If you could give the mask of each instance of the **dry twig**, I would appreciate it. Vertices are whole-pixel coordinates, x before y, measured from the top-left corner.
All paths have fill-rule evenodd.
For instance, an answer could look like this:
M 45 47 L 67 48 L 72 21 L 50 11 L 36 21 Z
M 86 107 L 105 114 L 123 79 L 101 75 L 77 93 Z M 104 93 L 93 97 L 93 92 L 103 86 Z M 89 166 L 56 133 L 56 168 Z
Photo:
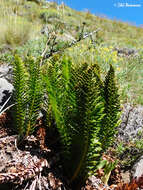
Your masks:
M 56 42 L 57 36 L 56 38 L 56 33 L 48 34 L 48 39 L 46 43 L 46 46 L 44 50 L 41 55 L 41 60 L 40 65 L 42 65 L 42 61 L 43 63 L 44 59 L 48 59 L 49 58 L 55 54 L 63 52 L 64 50 L 71 47 L 75 45 L 79 42 L 87 38 L 88 37 L 94 36 L 92 35 L 94 34 L 101 30 L 99 27 L 98 29 L 94 31 L 89 33 L 83 34 L 83 28 L 82 31 L 80 34 L 79 38 L 76 40 L 74 40 L 70 43 L 59 50 L 58 49 L 54 49 L 54 47 L 57 43 Z M 47 51 L 48 49 L 50 45 L 50 50 L 47 54 Z

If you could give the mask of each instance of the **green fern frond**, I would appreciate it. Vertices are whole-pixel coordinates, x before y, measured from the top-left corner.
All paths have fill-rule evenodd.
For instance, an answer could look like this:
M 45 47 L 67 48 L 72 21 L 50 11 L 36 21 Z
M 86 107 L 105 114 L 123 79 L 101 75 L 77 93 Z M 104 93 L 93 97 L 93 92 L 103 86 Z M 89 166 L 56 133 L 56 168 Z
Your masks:
M 25 109 L 26 93 L 26 84 L 27 80 L 26 71 L 24 64 L 21 59 L 16 54 L 15 56 L 15 61 L 13 63 L 13 68 L 14 90 L 14 100 L 16 103 L 14 107 L 14 112 L 15 118 L 14 116 L 16 126 L 18 130 L 20 135 L 22 135 L 25 131 L 24 124 L 25 126 L 25 119 L 26 113 Z
M 74 139 L 73 145 L 75 142 L 74 149 L 77 145 L 78 150 L 80 153 L 77 157 L 79 156 L 80 158 L 75 159 L 75 171 L 73 171 L 73 175 L 71 179 L 72 181 L 82 178 L 82 179 L 86 178 L 89 173 L 95 173 L 97 163 L 98 163 L 100 157 L 101 147 L 101 146 L 98 135 L 101 125 L 102 119 L 104 115 L 103 113 L 104 111 L 104 104 L 102 100 L 99 84 L 100 84 L 98 80 L 96 79 L 98 78 L 93 66 L 87 66 L 85 62 L 85 65 L 81 68 L 79 70 L 81 75 L 77 75 L 77 80 L 78 80 L 80 85 L 79 85 L 77 90 L 78 104 L 78 110 L 79 118 L 80 122 L 78 127 L 81 128 L 80 131 L 80 135 L 78 134 Z
M 62 137 L 62 141 L 64 144 L 65 145 L 67 144 L 65 143 L 69 140 L 65 139 L 67 134 L 66 130 L 65 132 L 65 127 L 63 126 L 65 126 L 62 113 L 59 108 L 58 102 L 57 99 L 55 90 L 56 88 L 57 87 L 53 86 L 53 83 L 51 83 L 50 79 L 47 75 L 46 77 L 46 81 L 48 96 L 50 104 L 51 105 L 54 116 L 56 122 L 57 128 L 58 128 L 60 133 Z
M 75 106 L 74 101 L 74 97 L 73 93 L 71 89 L 70 72 L 70 68 L 71 62 L 65 59 L 60 63 L 55 63 L 54 65 L 50 65 L 48 69 L 47 74 L 45 78 L 46 87 L 49 101 L 49 106 L 51 106 L 53 114 L 54 119 L 55 117 L 56 125 L 57 127 L 61 137 L 61 141 L 64 147 L 64 152 L 66 155 L 66 157 L 68 157 L 71 144 L 71 134 L 72 126 L 69 121 L 69 117 L 71 117 L 71 114 L 74 107 Z
M 29 74 L 28 84 L 27 99 L 27 113 L 26 130 L 26 136 L 33 132 L 35 124 L 36 124 L 36 120 L 38 116 L 41 102 L 42 98 L 41 80 L 40 73 L 40 58 L 35 61 L 34 58 L 30 57 L 27 61 Z
M 40 59 L 37 59 L 37 61 L 34 61 L 34 59 L 29 57 L 26 59 L 24 63 L 23 62 L 21 58 L 16 55 L 15 60 L 13 64 L 14 72 L 13 70 L 14 80 L 14 90 L 15 88 L 14 95 L 14 99 L 16 103 L 15 107 L 14 108 L 14 117 L 16 121 L 16 127 L 17 127 L 19 131 L 19 135 L 22 136 L 26 135 L 27 136 L 31 133 L 33 132 L 37 117 L 40 106 L 41 101 L 41 97 L 40 76 L 40 70 L 39 66 L 40 62 Z M 27 64 L 28 68 L 26 71 L 26 66 Z
M 51 107 L 52 112 L 52 116 L 55 120 L 57 128 L 59 132 L 64 151 L 62 156 L 67 158 L 63 161 L 64 168 L 68 177 L 69 177 L 72 184 L 79 183 L 84 180 L 87 176 L 95 173 L 96 167 L 99 162 L 104 144 L 109 145 L 111 141 L 110 134 L 106 134 L 109 132 L 105 126 L 106 122 L 109 123 L 107 118 L 113 116 L 114 125 L 111 131 L 113 131 L 111 138 L 115 132 L 113 129 L 117 123 L 117 110 L 115 110 L 115 114 L 111 113 L 112 106 L 114 107 L 117 100 L 114 94 L 116 94 L 116 90 L 114 83 L 114 73 L 112 67 L 108 73 L 104 84 L 101 79 L 100 74 L 100 67 L 96 64 L 90 64 L 84 63 L 80 65 L 73 65 L 68 59 L 64 58 L 62 62 L 58 62 L 54 63 L 48 65 L 47 74 L 44 78 L 46 86 L 48 97 L 48 111 Z M 116 100 L 115 102 L 110 100 L 110 96 L 113 96 Z M 107 137 L 107 143 L 103 141 L 103 137 Z M 110 110 L 110 114 L 108 116 L 108 110 Z M 107 90 L 109 91 L 107 95 Z
M 105 79 L 104 86 L 104 90 L 105 108 L 105 114 L 106 114 L 103 120 L 103 127 L 101 128 L 102 140 L 103 149 L 105 150 L 107 148 L 112 144 L 114 137 L 114 136 L 116 132 L 116 127 L 117 127 L 119 123 L 120 109 L 120 104 L 119 100 L 118 89 L 116 85 L 115 78 L 115 73 L 114 69 L 112 65 L 110 65 L 110 68 Z

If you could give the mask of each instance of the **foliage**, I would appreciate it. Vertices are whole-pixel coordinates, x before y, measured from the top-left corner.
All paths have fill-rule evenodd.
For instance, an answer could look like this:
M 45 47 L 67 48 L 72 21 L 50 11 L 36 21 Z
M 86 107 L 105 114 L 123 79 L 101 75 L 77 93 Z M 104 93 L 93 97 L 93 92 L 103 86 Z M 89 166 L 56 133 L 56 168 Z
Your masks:
M 16 50 L 17 54 L 19 54 L 24 60 L 26 56 L 31 56 L 37 58 L 41 55 L 44 48 L 45 48 L 46 38 L 42 36 L 37 40 L 29 40 L 27 43 L 20 47 L 16 48 Z
M 117 154 L 122 154 L 125 150 L 126 149 L 124 144 L 125 143 L 122 142 L 118 143 L 116 150 L 117 152 Z
M 63 150 L 61 154 L 65 170 L 71 179 L 72 183 L 84 178 L 88 175 L 95 173 L 96 167 L 99 161 L 101 152 L 108 148 L 112 144 L 116 130 L 117 121 L 119 117 L 119 99 L 114 79 L 114 70 L 111 66 L 109 71 L 110 63 L 114 66 L 120 90 L 121 98 L 122 102 L 131 101 L 138 103 L 143 103 L 142 98 L 142 51 L 139 51 L 139 56 L 131 58 L 129 57 L 119 57 L 116 47 L 142 48 L 143 44 L 142 28 L 137 28 L 126 23 L 99 17 L 86 12 L 78 12 L 69 8 L 63 4 L 59 5 L 53 2 L 48 2 L 44 4 L 38 4 L 28 1 L 9 1 L 1 1 L 0 14 L 2 27 L 0 41 L 2 46 L 0 51 L 4 53 L 4 43 L 8 49 L 15 47 L 18 54 L 22 57 L 24 61 L 16 56 L 14 63 L 14 71 L 15 91 L 14 98 L 17 102 L 15 106 L 15 118 L 20 135 L 27 135 L 33 132 L 41 101 L 42 95 L 41 93 L 45 93 L 47 98 L 47 103 L 45 106 L 47 117 L 47 125 L 50 127 L 56 126 L 60 135 Z M 49 53 L 52 47 L 55 50 L 64 49 L 63 55 L 70 59 L 64 58 L 61 63 L 58 59 L 62 56 L 57 54 L 43 68 L 44 72 L 44 89 L 40 88 L 40 67 L 39 69 L 40 58 L 36 60 L 26 57 L 31 55 L 37 58 L 42 54 L 47 39 L 39 34 L 44 23 L 48 23 L 48 28 L 54 28 L 58 21 L 58 28 L 54 30 L 58 37 L 55 46 L 49 45 Z M 82 23 L 86 23 L 82 35 L 101 27 L 101 30 L 90 38 L 65 50 L 64 46 L 70 44 L 70 39 L 75 40 L 80 37 L 82 28 Z M 1 62 L 9 62 L 13 61 L 13 55 L 6 53 L 0 57 Z M 122 146 L 118 147 L 121 153 L 125 151 Z M 142 143 L 137 142 L 137 146 L 142 147 Z M 102 72 L 99 71 L 98 65 L 102 68 Z M 104 81 L 107 70 L 108 73 Z M 67 171 L 71 171 L 70 175 Z M 22 47 L 17 46 L 22 45 Z
M 83 63 L 75 73 L 75 77 L 77 104 L 78 114 L 77 118 L 78 126 L 77 130 L 80 132 L 76 136 L 76 138 L 79 139 L 79 135 L 83 133 L 83 143 L 81 140 L 81 145 L 77 144 L 82 147 L 80 148 L 83 152 L 83 158 L 80 168 L 81 166 L 80 172 L 82 173 L 87 172 L 86 170 L 91 171 L 91 169 L 94 173 L 94 167 L 96 164 L 95 158 L 99 156 L 98 154 L 101 150 L 100 151 L 100 146 L 101 146 L 97 135 L 99 132 L 101 121 L 102 120 L 104 107 L 100 91 L 100 84 L 98 80 L 97 72 L 96 65 L 89 65 L 85 63 Z M 75 149 L 77 145 L 74 145 Z M 91 151 L 92 153 L 91 155 L 90 153 Z M 89 154 L 88 153 L 89 150 Z
M 24 127 L 25 129 L 24 122 L 26 114 L 25 103 L 25 96 L 26 88 L 25 90 L 26 78 L 24 64 L 21 59 L 17 56 L 16 55 L 13 69 L 14 75 L 14 87 L 15 89 L 14 94 L 14 98 L 16 102 L 15 109 L 15 118 L 14 116 L 16 126 L 18 130 L 20 135 L 22 135 L 24 132 Z
M 117 164 L 117 160 L 113 162 L 114 161 L 109 161 L 105 159 L 106 160 L 102 160 L 97 167 L 98 170 L 103 169 L 104 173 L 103 171 L 104 174 L 102 178 L 102 182 L 106 185 L 108 184 L 108 181 L 110 177 L 111 173 L 112 170 L 116 168 L 115 167 Z
M 116 154 L 120 161 L 120 163 L 123 169 L 124 168 L 131 168 L 137 161 L 140 157 L 141 155 L 142 157 L 143 149 L 143 140 L 142 138 L 138 139 L 138 138 L 136 139 L 130 139 L 129 142 L 123 142 L 121 141 L 117 142 L 117 146 L 115 150 L 115 154 Z M 141 134 L 138 136 L 140 137 L 143 135 Z
M 37 24 L 37 21 L 30 22 L 30 19 L 33 17 L 35 8 L 32 6 L 29 8 L 32 9 L 27 11 L 28 3 L 27 1 L 18 1 L 20 0 L 14 1 L 10 1 L 12 0 L 6 1 L 2 0 L 1 2 L 0 13 L 0 25 L 2 29 L 1 28 L 0 35 L 0 39 L 1 45 L 3 48 L 8 45 L 9 46 L 12 48 L 22 45 L 32 38 L 35 37 L 37 30 L 41 24 Z M 36 14 L 38 18 L 38 13 L 37 11 Z M 38 10 L 38 6 L 36 9 L 36 11 Z M 29 14 L 30 12 L 30 16 Z
M 47 102 L 45 106 L 47 114 L 47 123 L 49 127 L 53 127 L 53 119 L 60 135 L 60 141 L 62 145 L 62 150 L 61 155 L 64 169 L 72 184 L 76 186 L 80 184 L 86 179 L 88 175 L 95 174 L 97 164 L 99 163 L 102 151 L 107 149 L 112 143 L 115 132 L 115 128 L 118 124 L 119 103 L 118 98 L 117 89 L 115 82 L 114 70 L 111 64 L 104 82 L 102 82 L 100 69 L 98 63 L 89 63 L 83 62 L 78 65 L 72 63 L 70 58 L 64 57 L 61 61 L 53 57 L 46 65 L 41 65 L 41 61 L 42 57 L 36 59 L 36 61 L 30 57 L 26 57 L 23 63 L 21 59 L 16 55 L 14 65 L 14 85 L 15 89 L 14 98 L 16 102 L 15 109 L 15 115 L 16 125 L 19 131 L 20 136 L 24 135 L 28 136 L 34 129 L 45 87 L 46 89 Z M 41 80 L 40 76 L 41 68 L 43 72 L 43 88 L 41 89 L 40 84 Z M 21 79 L 24 72 L 24 80 Z M 113 168 L 112 165 L 106 170 Z M 107 175 L 107 178 L 109 176 L 110 170 Z M 75 154 L 77 155 L 75 159 Z
M 51 23 L 50 19 L 55 19 L 53 18 L 60 19 L 60 16 L 56 10 L 57 9 L 51 9 L 47 11 L 41 11 L 40 16 L 41 19 L 46 23 Z
M 103 124 L 100 130 L 102 144 L 103 150 L 104 150 L 109 147 L 112 143 L 115 135 L 116 129 L 116 128 L 119 124 L 120 110 L 120 105 L 119 101 L 118 88 L 116 87 L 115 80 L 115 73 L 113 68 L 111 64 L 110 67 L 110 68 L 106 76 L 104 84 L 104 95 L 105 105 L 105 109 L 104 111 L 106 115 L 105 116 L 103 120 Z
M 2 54 L 0 56 L 0 64 L 3 63 L 11 63 L 14 59 L 12 53 L 6 52 L 8 53 Z
M 106 146 L 106 149 L 111 144 L 110 140 L 112 140 L 111 136 L 113 136 L 115 132 L 111 124 L 105 127 L 108 130 L 102 131 L 102 124 L 104 119 L 106 121 L 105 103 L 104 98 L 103 83 L 100 77 L 100 70 L 98 64 L 91 64 L 83 63 L 79 65 L 74 65 L 68 60 L 64 59 L 61 63 L 57 62 L 48 64 L 47 72 L 44 78 L 47 90 L 48 100 L 48 105 L 47 110 L 51 110 L 52 117 L 48 115 L 48 120 L 54 118 L 59 132 L 61 137 L 61 141 L 63 146 L 62 157 L 64 167 L 67 174 L 71 179 L 71 184 L 78 185 L 75 183 L 80 183 L 89 175 L 94 174 L 97 168 L 96 167 L 100 159 L 100 155 L 102 150 L 101 146 L 102 147 Z M 109 136 L 107 143 L 102 141 L 99 134 L 102 134 L 102 137 Z M 110 106 L 116 106 L 116 102 L 112 101 L 111 103 L 109 100 Z M 113 89 L 110 89 L 110 83 L 106 85 L 106 89 L 108 85 L 108 92 Z M 115 118 L 113 125 L 117 125 L 117 121 Z M 107 134 L 111 130 L 111 135 Z M 51 124 L 51 121 L 47 122 Z M 113 116 L 117 114 L 115 113 Z
M 48 127 L 53 127 L 53 120 L 59 132 L 62 146 L 62 150 L 61 155 L 63 163 L 64 169 L 70 180 L 75 186 L 82 183 L 88 175 L 95 174 L 97 164 L 98 164 L 101 156 L 101 152 L 106 149 L 111 145 L 115 131 L 115 127 L 118 123 L 119 101 L 118 103 L 117 87 L 115 86 L 114 75 L 114 70 L 111 65 L 104 82 L 102 82 L 100 69 L 97 64 L 83 62 L 79 65 L 73 64 L 70 59 L 65 57 L 60 61 L 54 58 L 49 61 L 47 65 L 44 65 L 40 68 L 41 57 L 35 60 L 31 57 L 26 57 L 24 62 L 17 56 L 15 56 L 15 60 L 13 64 L 14 68 L 14 86 L 15 90 L 14 95 L 14 99 L 16 103 L 15 107 L 14 105 L 16 126 L 18 128 L 20 136 L 26 135 L 27 136 L 34 131 L 36 121 L 42 98 L 42 94 L 46 91 L 47 101 L 45 107 L 47 114 L 47 121 Z M 41 69 L 43 73 L 43 85 L 42 89 L 40 74 Z M 75 159 L 75 154 L 77 155 Z
M 2 38 L 2 43 L 4 43 L 13 47 L 15 47 L 23 44 L 28 41 L 30 37 L 29 34 L 30 36 L 31 25 L 27 22 L 21 19 L 20 20 L 17 16 L 15 19 L 12 17 L 10 17 L 2 21 L 4 23 L 3 30 L 4 30 L 2 34 L 3 40 Z M 2 23 L 1 24 L 2 26 Z
M 142 59 L 142 52 L 138 49 L 141 49 L 143 45 L 143 41 L 142 28 L 133 26 L 127 23 L 124 23 L 116 20 L 112 20 L 94 15 L 92 15 L 88 12 L 78 12 L 62 4 L 60 5 L 54 2 L 46 2 L 43 4 L 39 5 L 31 1 L 19 0 L 14 1 L 10 0 L 9 1 L 1 0 L 0 15 L 0 23 L 1 27 L 0 36 L 1 47 L 0 49 L 2 53 L 6 50 L 11 50 L 11 48 L 16 47 L 20 45 L 24 45 L 18 52 L 22 56 L 27 55 L 27 51 L 28 52 L 32 53 L 32 56 L 37 56 L 41 55 L 42 48 L 44 47 L 43 42 L 40 35 L 40 30 L 43 26 L 43 18 L 39 18 L 42 13 L 51 15 L 55 13 L 60 19 L 58 19 L 59 27 L 63 29 L 64 34 L 68 36 L 76 39 L 77 32 L 82 26 L 82 22 L 86 23 L 85 28 L 85 33 L 89 31 L 93 31 L 100 27 L 102 29 L 97 34 L 93 35 L 94 49 L 91 40 L 86 40 L 75 47 L 71 48 L 65 52 L 65 55 L 70 55 L 73 61 L 80 63 L 82 59 L 88 62 L 95 60 L 101 67 L 106 73 L 109 68 L 109 64 L 113 64 L 116 71 L 117 80 L 119 85 L 120 85 L 121 103 L 132 101 L 135 103 L 143 104 L 142 97 L 142 71 L 141 67 Z M 123 47 L 138 50 L 138 53 L 139 56 L 133 56 L 133 58 L 127 56 L 119 57 L 116 48 L 121 48 Z M 49 28 L 58 23 L 55 18 L 53 23 L 52 20 L 47 24 Z M 65 41 L 65 37 L 60 36 L 60 31 L 57 35 Z M 62 46 L 63 44 L 58 43 L 57 46 Z M 38 46 L 40 47 L 38 50 Z
M 84 21 L 86 24 L 86 31 L 92 31 L 98 28 L 102 29 L 96 36 L 96 42 L 100 45 L 101 43 L 105 44 L 105 41 L 107 46 L 111 45 L 115 47 L 116 46 L 123 47 L 142 47 L 142 28 L 133 26 L 116 20 L 112 20 L 94 15 L 93 15 L 88 12 L 78 12 L 68 7 L 63 4 L 59 5 L 54 2 L 47 2 L 36 0 L 27 1 L 23 0 L 15 0 L 17 1 L 10 0 L 8 1 L 2 0 L 0 10 L 0 19 L 2 22 L 4 17 L 7 20 L 1 25 L 8 27 L 9 19 L 10 17 L 14 18 L 19 17 L 18 19 L 22 21 L 25 20 L 27 24 L 31 25 L 35 28 L 31 31 L 27 31 L 27 35 L 35 37 L 36 36 L 32 34 L 41 29 L 38 27 L 43 25 L 43 17 L 46 22 L 48 17 L 53 17 L 60 18 L 60 22 L 65 24 L 65 28 L 66 33 L 72 33 L 73 36 L 76 31 L 76 28 L 79 28 Z M 49 21 L 51 25 L 54 25 L 54 22 Z M 38 4 L 34 2 L 41 2 Z M 2 36 L 1 34 L 0 41 L 1 41 Z M 23 30 L 24 34 L 26 32 Z M 32 27 L 28 27 L 29 29 Z
M 71 128 L 70 123 L 73 120 L 69 120 L 69 116 L 70 118 L 72 113 L 71 110 L 73 111 L 75 106 L 74 105 L 74 92 L 72 92 L 72 84 L 70 84 L 70 65 L 70 61 L 63 60 L 62 64 L 61 65 L 57 62 L 53 65 L 48 65 L 46 76 L 44 78 L 46 86 L 46 90 L 47 90 L 49 106 L 51 106 L 53 116 L 56 122 L 56 125 L 59 131 L 61 138 L 61 140 L 67 154 L 69 154 L 69 151 L 71 143 L 70 128 Z M 51 123 L 50 118 L 48 114 L 48 123 Z M 47 109 L 49 109 L 48 106 Z
M 24 136 L 24 135 L 28 136 L 31 132 L 33 132 L 38 114 L 39 109 L 41 101 L 40 77 L 39 62 L 39 60 L 35 61 L 34 60 L 33 58 L 27 58 L 27 59 L 24 64 L 22 60 L 22 59 L 16 55 L 13 64 L 14 72 L 13 70 L 14 80 L 14 99 L 16 103 L 14 107 L 14 116 L 16 127 L 18 130 L 20 136 Z M 30 70 L 26 71 L 26 69 L 25 64 L 28 64 Z
M 27 101 L 26 99 L 27 105 L 27 111 L 26 132 L 26 136 L 27 136 L 32 132 L 34 128 L 36 123 L 36 119 L 37 119 L 40 106 L 41 100 L 42 100 L 41 96 L 42 94 L 41 90 L 40 71 L 40 58 L 35 61 L 34 60 L 33 58 L 29 58 L 26 60 L 26 64 L 28 64 L 28 68 L 29 78 L 27 84 L 28 84 L 27 97 Z
M 40 4 L 40 2 L 44 1 L 42 0 L 28 0 L 26 1 L 31 1 L 36 3 L 39 4 Z

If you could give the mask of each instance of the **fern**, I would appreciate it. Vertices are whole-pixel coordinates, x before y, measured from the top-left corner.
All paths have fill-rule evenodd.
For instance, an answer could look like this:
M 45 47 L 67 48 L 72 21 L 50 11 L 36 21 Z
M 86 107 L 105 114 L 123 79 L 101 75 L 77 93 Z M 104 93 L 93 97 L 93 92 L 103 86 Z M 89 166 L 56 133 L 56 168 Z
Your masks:
M 22 59 L 17 56 L 15 56 L 15 60 L 13 64 L 14 70 L 13 74 L 14 76 L 14 90 L 15 88 L 14 95 L 14 99 L 16 103 L 15 107 L 14 108 L 14 117 L 16 121 L 16 127 L 18 128 L 20 136 L 24 136 L 25 135 L 27 136 L 34 131 L 34 126 L 35 126 L 38 113 L 40 106 L 42 94 L 41 95 L 40 80 L 40 70 L 39 65 L 40 61 L 38 58 L 35 62 L 33 58 L 27 58 L 23 64 Z M 29 70 L 26 70 L 26 66 L 24 65 L 28 65 Z
M 72 182 L 77 181 L 86 177 L 90 171 L 95 172 L 96 166 L 100 157 L 101 147 L 98 136 L 99 131 L 101 124 L 102 119 L 104 115 L 103 113 L 104 107 L 103 99 L 101 95 L 100 88 L 101 83 L 100 76 L 96 74 L 97 70 L 96 65 L 92 66 L 89 66 L 85 63 L 80 66 L 74 68 L 69 60 L 67 60 L 64 58 L 61 63 L 49 64 L 47 76 L 46 74 L 45 79 L 49 101 L 49 103 L 52 108 L 53 115 L 55 119 L 57 127 L 61 137 L 61 141 L 63 145 L 64 153 L 62 158 L 66 155 L 67 160 L 64 159 L 64 168 Z
M 61 142 L 63 146 L 62 159 L 65 172 L 74 186 L 74 188 L 77 188 L 77 184 L 81 184 L 85 179 L 88 175 L 95 174 L 97 164 L 99 163 L 103 149 L 101 149 L 107 147 L 111 144 L 115 131 L 115 126 L 117 125 L 119 108 L 117 90 L 114 79 L 114 70 L 111 66 L 104 83 L 102 81 L 100 75 L 100 67 L 96 64 L 91 64 L 83 63 L 80 65 L 73 65 L 68 59 L 64 58 L 61 62 L 51 63 L 48 64 L 47 72 L 44 78 L 46 86 L 48 98 L 48 106 L 47 110 L 52 110 L 50 113 L 54 119 L 61 138 Z M 48 119 L 52 118 L 48 116 Z M 112 100 L 111 95 L 113 98 Z
M 66 128 L 64 120 L 63 118 L 63 115 L 61 111 L 58 103 L 60 102 L 57 101 L 57 97 L 55 93 L 55 88 L 53 88 L 53 84 L 51 84 L 51 82 L 49 78 L 47 77 L 46 81 L 47 87 L 47 89 L 49 101 L 52 107 L 52 111 L 56 122 L 57 127 L 60 133 L 63 145 L 66 147 L 68 147 L 70 138 L 69 137 L 67 130 L 67 126 Z
M 64 57 L 61 62 L 49 62 L 47 66 L 47 71 L 44 70 L 43 75 L 44 84 L 46 88 L 47 96 L 47 102 L 46 107 L 48 124 L 50 128 L 54 120 L 59 133 L 62 146 L 61 158 L 62 158 L 64 169 L 72 184 L 80 184 L 87 176 L 95 173 L 97 164 L 99 163 L 101 152 L 109 147 L 113 141 L 116 127 L 118 124 L 120 108 L 116 84 L 115 83 L 115 76 L 113 67 L 111 65 L 103 84 L 100 75 L 100 67 L 96 64 L 91 64 L 83 63 L 80 65 L 73 65 L 70 60 Z M 33 132 L 40 107 L 44 88 L 41 88 L 40 58 L 35 61 L 34 58 L 28 57 L 23 64 L 22 60 L 17 56 L 15 56 L 14 69 L 14 86 L 15 90 L 14 97 L 16 102 L 15 109 L 15 114 L 16 124 L 20 135 L 28 135 Z M 27 72 L 25 65 L 28 67 Z
M 98 163 L 100 157 L 101 147 L 100 139 L 99 139 L 98 135 L 100 128 L 102 119 L 104 115 L 103 113 L 104 109 L 104 105 L 102 99 L 100 90 L 99 86 L 100 84 L 98 80 L 96 79 L 99 79 L 96 72 L 96 65 L 92 66 L 88 66 L 85 62 L 80 69 L 78 74 L 76 78 L 78 79 L 79 85 L 76 89 L 77 94 L 78 106 L 78 113 L 77 117 L 78 121 L 78 129 L 79 133 L 75 135 L 74 140 L 73 138 L 73 154 L 71 155 L 75 155 L 74 150 L 77 149 L 79 153 L 74 160 L 75 170 L 73 171 L 73 175 L 71 179 L 72 181 L 76 180 L 77 181 L 83 181 L 88 175 L 92 173 L 92 174 L 95 173 L 97 163 Z
M 38 116 L 40 106 L 41 102 L 42 93 L 40 75 L 40 58 L 35 61 L 33 57 L 29 58 L 28 59 L 26 62 L 28 65 L 29 76 L 28 83 L 27 100 L 27 109 L 26 132 L 26 136 L 33 132 L 35 124 L 36 124 L 36 120 Z
M 26 99 L 25 95 L 26 91 L 26 84 L 27 80 L 24 63 L 23 63 L 21 59 L 16 55 L 15 58 L 15 60 L 13 64 L 13 68 L 14 90 L 14 99 L 16 103 L 14 107 L 14 112 L 15 118 L 14 116 L 16 126 L 20 135 L 21 135 L 25 132 L 24 127 L 25 129 L 25 118 L 26 114 L 25 103 Z
M 104 90 L 105 108 L 105 114 L 106 114 L 103 120 L 103 125 L 100 132 L 101 136 L 101 139 L 103 150 L 106 150 L 112 143 L 113 142 L 116 131 L 116 127 L 119 125 L 120 109 L 120 104 L 119 100 L 118 89 L 115 82 L 115 73 L 114 69 L 112 65 L 110 65 L 110 68 L 105 79 L 104 86 Z
M 61 137 L 61 141 L 63 145 L 64 156 L 67 158 L 69 157 L 71 142 L 71 131 L 72 125 L 70 124 L 69 117 L 71 117 L 72 110 L 73 110 L 75 105 L 74 100 L 74 94 L 71 89 L 73 87 L 70 83 L 70 61 L 66 60 L 62 60 L 61 66 L 58 62 L 53 65 L 49 65 L 48 71 L 46 76 L 45 77 L 46 87 L 48 95 L 49 106 L 51 106 L 54 119 L 55 119 L 57 127 Z

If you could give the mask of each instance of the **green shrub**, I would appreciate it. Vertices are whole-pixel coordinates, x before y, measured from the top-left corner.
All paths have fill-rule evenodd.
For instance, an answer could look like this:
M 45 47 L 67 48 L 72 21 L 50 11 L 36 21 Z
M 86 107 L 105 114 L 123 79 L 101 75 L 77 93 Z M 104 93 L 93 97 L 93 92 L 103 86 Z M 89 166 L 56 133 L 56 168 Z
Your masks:
M 1 36 L 1 40 L 2 44 L 11 45 L 9 46 L 14 47 L 22 45 L 30 39 L 31 29 L 31 24 L 24 20 L 19 18 L 19 17 L 10 17 L 6 19 L 5 20 L 5 24 L 3 20 L 1 23 L 2 26 L 3 24 L 3 32 Z
M 17 48 L 16 47 L 17 54 L 18 54 L 24 58 L 27 56 L 31 56 L 37 58 L 42 54 L 44 47 L 45 49 L 45 44 L 47 39 L 44 37 L 42 36 L 37 39 L 31 40 L 30 40 L 22 46 Z
M 51 18 L 55 18 L 60 19 L 60 15 L 58 13 L 55 9 L 50 9 L 46 11 L 42 11 L 40 14 L 40 18 L 46 23 L 51 22 L 50 20 Z
M 38 4 L 40 4 L 40 2 L 44 1 L 42 0 L 26 0 L 29 1 L 34 2 Z

